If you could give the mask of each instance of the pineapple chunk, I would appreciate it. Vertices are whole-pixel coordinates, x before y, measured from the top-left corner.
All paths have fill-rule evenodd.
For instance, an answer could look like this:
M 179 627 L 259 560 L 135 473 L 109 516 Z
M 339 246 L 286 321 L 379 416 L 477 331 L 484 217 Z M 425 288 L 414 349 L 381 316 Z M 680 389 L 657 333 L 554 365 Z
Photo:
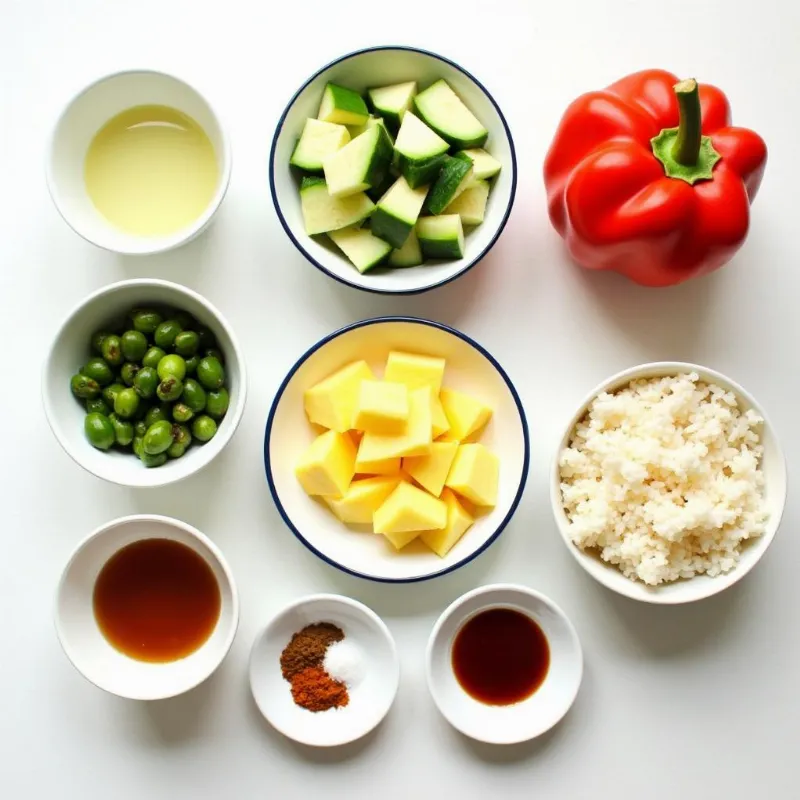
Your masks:
M 450 425 L 438 394 L 432 394 L 432 435 L 435 440 L 445 434 L 450 430 Z
M 492 409 L 479 401 L 463 393 L 452 390 L 445 389 L 440 392 L 440 397 L 445 413 L 450 424 L 450 429 L 444 438 L 448 440 L 462 441 L 472 434 L 481 429 L 491 417 Z
M 425 455 L 430 452 L 432 437 L 432 429 L 430 388 L 426 387 L 409 392 L 409 419 L 404 433 L 394 436 L 366 432 L 361 441 L 358 452 L 358 463 L 379 461 L 404 456 Z
M 462 537 L 472 525 L 474 520 L 470 513 L 463 507 L 454 493 L 449 489 L 445 488 L 442 493 L 441 498 L 447 506 L 447 522 L 445 528 L 438 530 L 432 530 L 421 532 L 420 537 L 425 544 L 438 555 L 443 558 Z
M 423 490 L 408 483 L 402 481 L 375 512 L 373 517 L 374 531 L 386 535 L 408 533 L 418 533 L 424 530 L 441 529 L 445 527 L 447 520 L 447 506 L 443 501 L 433 497 Z
M 353 427 L 361 431 L 384 435 L 398 435 L 405 431 L 409 415 L 408 389 L 405 384 L 364 380 L 359 389 L 354 416 Z
M 499 458 L 480 443 L 460 444 L 446 481 L 446 486 L 478 506 L 489 507 L 496 506 L 499 478 Z
M 443 358 L 412 354 L 398 351 L 391 351 L 388 357 L 384 377 L 385 381 L 404 383 L 411 391 L 426 386 L 430 386 L 434 395 L 438 395 L 441 388 L 446 362 Z
M 359 389 L 363 380 L 374 380 L 374 376 L 366 362 L 362 360 L 349 364 L 304 392 L 304 404 L 306 413 L 310 421 L 329 429 L 343 433 L 353 427 L 353 418 Z
M 373 461 L 359 461 L 357 456 L 355 467 L 356 474 L 374 476 L 390 476 L 399 474 L 401 469 L 401 457 L 391 458 Z
M 300 460 L 296 468 L 296 476 L 307 494 L 324 496 L 328 495 L 341 496 L 347 491 L 355 471 L 356 448 L 351 438 L 346 434 L 330 430 L 317 437 Z
M 357 524 L 372 524 L 374 513 L 397 486 L 400 480 L 399 476 L 383 476 L 354 480 L 342 497 L 325 497 L 324 499 L 335 515 L 344 523 Z
M 431 446 L 431 451 L 428 456 L 408 457 L 403 459 L 403 469 L 423 488 L 431 494 L 437 497 L 441 495 L 444 485 L 459 446 L 458 442 L 434 442 Z

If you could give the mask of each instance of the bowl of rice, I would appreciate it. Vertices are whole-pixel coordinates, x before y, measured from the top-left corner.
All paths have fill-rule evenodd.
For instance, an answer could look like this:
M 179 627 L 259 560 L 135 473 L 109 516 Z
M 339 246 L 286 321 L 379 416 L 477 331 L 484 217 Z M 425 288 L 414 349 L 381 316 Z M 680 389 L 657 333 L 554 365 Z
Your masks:
M 787 481 L 785 460 L 775 432 L 758 402 L 738 384 L 712 369 L 688 363 L 660 362 L 638 366 L 614 375 L 590 392 L 572 417 L 559 444 L 551 469 L 551 499 L 557 526 L 570 552 L 592 577 L 617 593 L 641 601 L 660 604 L 682 604 L 718 594 L 747 574 L 766 552 L 779 526 L 785 502 Z

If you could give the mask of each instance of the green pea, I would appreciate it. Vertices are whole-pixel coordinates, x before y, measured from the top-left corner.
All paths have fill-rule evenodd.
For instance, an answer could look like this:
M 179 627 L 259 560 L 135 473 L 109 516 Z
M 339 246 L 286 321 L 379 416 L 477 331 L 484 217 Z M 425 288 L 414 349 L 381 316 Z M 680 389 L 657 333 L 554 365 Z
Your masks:
M 159 325 L 154 334 L 154 340 L 156 345 L 166 350 L 172 347 L 177 336 L 182 330 L 180 324 L 175 320 L 167 320 Z
M 181 424 L 174 424 L 172 427 L 172 432 L 174 443 L 187 447 L 189 446 L 192 440 L 192 435 L 187 425 Z
M 142 366 L 144 367 L 157 368 L 158 364 L 166 355 L 165 351 L 157 347 L 151 347 L 145 354 L 142 360 Z
M 180 397 L 183 390 L 183 384 L 180 379 L 170 376 L 161 382 L 157 388 L 157 397 L 163 402 L 172 402 L 176 400 Z
M 196 325 L 194 328 L 198 335 L 200 340 L 200 348 L 204 350 L 215 347 L 217 343 L 214 335 L 208 327 L 203 325 Z
M 133 452 L 137 457 L 141 458 L 143 453 L 143 436 L 137 435 L 133 438 L 132 447 Z
M 147 339 L 142 332 L 135 330 L 129 330 L 124 333 L 121 338 L 121 347 L 124 358 L 128 361 L 133 362 L 140 362 L 148 350 L 148 344 Z
M 200 361 L 197 368 L 197 378 L 204 387 L 208 389 L 218 389 L 223 385 L 225 378 L 225 374 L 223 366 L 217 358 L 212 356 L 207 356 Z
M 132 443 L 134 436 L 134 427 L 133 423 L 121 419 L 115 414 L 111 414 L 108 418 L 112 425 L 114 432 L 116 443 L 121 446 L 127 446 Z
M 130 387 L 134 385 L 136 376 L 140 368 L 138 365 L 131 362 L 127 362 L 122 367 L 120 375 L 124 384 Z
M 86 407 L 87 413 L 99 413 L 108 416 L 110 412 L 110 408 L 106 402 L 102 397 L 91 398 L 86 400 Z
M 169 448 L 166 452 L 167 456 L 172 459 L 176 459 L 182 457 L 186 451 L 187 447 L 176 442 L 174 442 Z
M 84 424 L 84 428 L 85 434 L 90 444 L 94 447 L 101 450 L 107 450 L 114 444 L 115 438 L 114 429 L 108 417 L 99 413 L 90 413 L 85 417 Z
M 222 351 L 217 348 L 210 348 L 206 349 L 204 355 L 208 357 L 216 358 L 221 364 L 225 365 L 225 359 Z
M 196 353 L 190 357 L 186 359 L 186 374 L 190 375 L 195 374 L 198 365 L 200 360 L 200 356 Z
M 118 382 L 115 382 L 109 386 L 105 387 L 102 392 L 103 397 L 110 406 L 113 407 L 116 397 L 121 391 L 125 389 L 124 385 Z
M 77 397 L 83 399 L 94 399 L 100 394 L 101 390 L 100 385 L 94 380 L 80 373 L 72 377 L 70 383 L 70 387 L 73 394 Z
M 210 417 L 205 415 L 201 415 L 194 420 L 192 427 L 192 433 L 195 438 L 202 442 L 206 442 L 213 438 L 217 430 L 216 422 Z
M 207 401 L 207 396 L 205 391 L 196 379 L 189 379 L 185 381 L 181 400 L 195 413 L 203 411 L 205 409 Z
M 134 416 L 139 406 L 140 400 L 139 395 L 131 388 L 125 388 L 118 393 L 114 401 L 114 412 L 119 416 L 125 419 L 128 419 Z
M 170 411 L 169 406 L 163 405 L 155 406 L 148 411 L 144 419 L 144 421 L 148 428 L 159 421 L 169 421 L 170 417 Z
M 110 367 L 103 358 L 91 358 L 81 370 L 81 373 L 95 381 L 101 386 L 105 386 L 111 384 L 114 379 L 114 373 Z
M 166 463 L 167 459 L 166 453 L 163 453 L 155 455 L 150 455 L 143 451 L 140 458 L 145 467 L 151 468 L 158 467 Z
M 134 425 L 134 438 L 142 438 L 145 434 L 148 428 L 148 426 L 144 420 L 138 420 Z
M 123 357 L 121 347 L 121 342 L 120 337 L 113 335 L 109 335 L 103 339 L 101 347 L 101 355 L 110 366 L 120 366 L 123 362 Z
M 143 439 L 143 449 L 146 454 L 155 455 L 165 452 L 174 441 L 173 432 L 173 425 L 166 420 L 162 420 L 149 427 Z
M 175 337 L 174 344 L 174 348 L 175 352 L 183 356 L 191 356 L 195 354 L 199 347 L 199 338 L 198 334 L 192 331 L 186 331 L 184 330 Z
M 163 381 L 170 377 L 174 377 L 182 381 L 186 373 L 186 367 L 185 360 L 179 355 L 166 355 L 159 363 L 157 369 L 158 376 Z
M 161 315 L 157 312 L 151 309 L 138 309 L 131 313 L 131 319 L 135 330 L 144 334 L 153 334 L 162 321 Z
M 174 420 L 179 423 L 184 423 L 189 421 L 194 416 L 194 412 L 183 402 L 177 402 L 172 408 L 172 415 Z
M 230 400 L 228 390 L 222 386 L 220 389 L 209 392 L 207 398 L 206 413 L 210 416 L 216 419 L 220 419 L 224 417 L 229 407 Z
M 91 341 L 91 346 L 93 351 L 98 354 L 102 354 L 102 343 L 105 338 L 111 334 L 107 331 L 101 331 L 93 334 Z
M 150 367 L 143 367 L 136 373 L 133 384 L 135 390 L 140 397 L 145 398 L 150 398 L 154 396 L 159 382 L 158 374 L 154 368 Z

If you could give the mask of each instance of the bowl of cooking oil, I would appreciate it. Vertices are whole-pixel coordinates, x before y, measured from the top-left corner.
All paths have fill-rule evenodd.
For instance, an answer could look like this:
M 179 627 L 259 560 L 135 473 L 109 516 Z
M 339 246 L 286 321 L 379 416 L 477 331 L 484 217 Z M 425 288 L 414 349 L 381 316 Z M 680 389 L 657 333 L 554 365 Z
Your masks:
M 51 137 L 46 166 L 48 188 L 57 209 L 66 222 L 86 240 L 105 249 L 124 254 L 150 254 L 169 250 L 189 242 L 209 226 L 224 197 L 229 183 L 231 167 L 230 143 L 217 114 L 202 94 L 183 80 L 160 72 L 141 70 L 116 73 L 98 80 L 75 95 L 58 118 Z

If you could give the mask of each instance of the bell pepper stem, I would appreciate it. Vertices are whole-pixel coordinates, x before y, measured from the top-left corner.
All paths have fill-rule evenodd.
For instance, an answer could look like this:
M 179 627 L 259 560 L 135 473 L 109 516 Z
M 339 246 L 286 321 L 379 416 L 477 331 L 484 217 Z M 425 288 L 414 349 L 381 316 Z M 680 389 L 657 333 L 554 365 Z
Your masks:
M 672 156 L 679 163 L 685 166 L 693 166 L 697 164 L 701 143 L 701 111 L 698 86 L 696 79 L 688 79 L 679 82 L 673 86 L 679 108 L 679 124 L 676 138 L 672 150 Z

